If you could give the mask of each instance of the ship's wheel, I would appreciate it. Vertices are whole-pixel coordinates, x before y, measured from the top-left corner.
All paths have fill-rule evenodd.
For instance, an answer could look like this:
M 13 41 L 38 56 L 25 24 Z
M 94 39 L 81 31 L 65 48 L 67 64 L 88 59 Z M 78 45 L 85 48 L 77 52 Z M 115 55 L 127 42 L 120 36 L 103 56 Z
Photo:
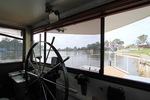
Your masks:
M 58 51 L 51 43 L 45 42 L 39 41 L 41 42 L 37 42 L 31 46 L 27 55 L 25 63 L 25 76 L 27 87 L 27 93 L 30 100 L 58 100 L 55 94 L 56 87 L 60 87 L 62 89 L 63 87 L 63 95 L 61 99 L 62 100 L 68 100 L 68 95 L 69 85 L 67 73 L 67 70 L 64 63 L 69 57 L 63 60 L 59 52 Z M 57 83 L 56 80 L 61 76 L 59 75 L 63 75 L 63 84 Z M 47 53 L 43 52 L 44 48 L 44 44 L 46 47 L 46 52 Z M 64 74 L 60 74 L 59 71 L 60 69 L 63 73 Z M 51 62 L 50 64 L 50 59 L 53 60 L 53 65 Z M 54 57 L 50 57 L 51 54 Z M 45 57 L 43 56 L 46 55 Z

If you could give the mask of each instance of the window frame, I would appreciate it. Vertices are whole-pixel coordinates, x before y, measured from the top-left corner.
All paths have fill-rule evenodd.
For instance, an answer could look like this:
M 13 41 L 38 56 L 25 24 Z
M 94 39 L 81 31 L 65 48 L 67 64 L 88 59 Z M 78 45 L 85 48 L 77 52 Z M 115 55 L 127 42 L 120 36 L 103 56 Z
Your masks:
M 22 60 L 20 61 L 16 61 L 10 62 L 0 63 L 0 65 L 8 63 L 10 63 L 23 62 L 24 60 L 24 56 L 23 58 L 25 44 L 24 43 L 25 39 L 24 38 L 25 29 L 24 28 L 16 27 L 10 25 L 0 24 L 0 27 L 12 29 L 16 30 L 20 30 L 22 35 L 22 38 L 16 36 L 12 36 L 7 34 L 0 33 L 0 36 L 4 36 L 15 39 L 20 40 L 22 40 L 23 45 L 22 46 Z
M 105 7 L 103 6 L 99 8 L 93 9 L 81 14 L 70 17 L 72 18 L 67 18 L 55 23 L 50 25 L 51 26 L 47 25 L 34 29 L 33 32 L 33 34 L 39 33 L 43 31 L 46 31 L 61 27 L 78 23 L 93 19 L 98 18 L 100 18 L 101 19 L 100 24 L 100 30 L 101 38 L 100 36 L 101 45 L 101 49 L 100 54 L 101 52 L 100 59 L 100 69 L 99 73 L 90 72 L 82 70 L 70 68 L 67 68 L 69 73 L 70 72 L 76 74 L 81 74 L 81 73 L 86 75 L 86 76 L 100 80 L 101 80 L 113 83 L 122 85 L 133 88 L 138 89 L 144 90 L 146 91 L 150 91 L 150 84 L 148 83 L 126 79 L 119 78 L 117 77 L 104 75 L 104 47 L 105 29 L 105 17 L 109 15 L 112 15 L 117 13 L 121 13 L 125 11 L 128 11 L 142 7 L 149 6 L 147 2 L 145 1 L 143 4 L 142 1 L 139 4 L 133 1 L 133 5 L 128 6 L 130 0 L 126 0 L 125 2 L 120 3 L 121 1 L 115 5 L 113 6 L 107 6 Z M 107 8 L 108 9 L 108 12 L 103 11 L 103 13 L 99 12 L 100 11 L 104 9 L 105 8 Z M 86 17 L 84 16 L 89 16 L 87 15 L 92 15 L 94 16 Z M 77 21 L 72 20 L 74 19 L 78 19 Z M 112 9 L 115 8 L 117 9 Z M 116 5 L 117 7 L 115 7 Z M 118 9 L 116 8 L 118 7 Z M 122 8 L 119 8 L 120 7 Z M 105 10 L 107 11 L 106 9 Z M 90 13 L 91 12 L 93 13 Z

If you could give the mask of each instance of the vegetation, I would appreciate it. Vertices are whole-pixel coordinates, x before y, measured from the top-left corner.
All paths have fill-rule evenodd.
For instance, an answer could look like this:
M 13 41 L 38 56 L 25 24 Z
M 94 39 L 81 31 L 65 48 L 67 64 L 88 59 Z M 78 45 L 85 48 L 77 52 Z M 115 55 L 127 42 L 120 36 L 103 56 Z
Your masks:
M 138 38 L 137 42 L 138 46 L 140 44 L 144 44 L 144 43 L 148 44 L 147 40 L 148 36 L 143 34 L 137 37 Z
M 122 46 L 124 43 L 125 42 L 120 40 L 120 39 L 117 38 L 113 40 L 114 45 L 115 43 L 114 47 Z
M 23 46 L 22 42 L 16 39 L 5 38 L 2 38 L 1 42 L 0 40 L 0 53 L 1 57 L 0 55 L 1 59 L 2 59 L 15 58 L 13 59 L 20 57 L 22 54 L 22 46 Z
M 98 53 L 100 49 L 100 43 L 98 42 L 92 44 L 88 44 L 86 49 L 89 50 L 93 50 L 93 53 Z
M 138 54 L 143 54 L 150 55 L 150 48 L 142 48 L 144 49 L 136 50 L 131 50 L 128 52 Z
M 128 52 L 132 53 L 141 54 L 145 54 L 150 55 L 150 45 L 148 41 L 147 42 L 148 36 L 148 35 L 143 34 L 139 36 L 138 35 L 136 43 L 134 43 L 130 44 L 125 47 L 127 49 L 134 48 L 138 50 L 132 50 Z M 124 41 L 121 40 L 117 38 L 112 41 L 112 45 L 114 50 L 117 51 L 119 47 L 125 48 L 123 47 Z M 105 50 L 109 50 L 110 49 L 109 46 L 109 42 L 107 39 L 105 42 Z
M 93 53 L 99 53 L 101 44 L 98 42 L 90 44 L 89 44 L 85 47 L 78 48 L 76 45 L 74 48 L 67 47 L 63 49 L 58 48 L 60 49 L 57 50 L 66 51 L 79 50 L 84 50 L 88 51 L 93 50 Z
M 147 40 L 148 36 L 143 34 L 137 37 L 139 39 L 136 41 L 138 46 L 138 50 L 130 50 L 130 53 L 141 54 L 143 54 L 150 55 L 150 51 L 149 44 Z M 133 44 L 132 43 L 132 45 L 133 45 Z M 140 45 L 141 45 L 141 46 L 140 47 Z

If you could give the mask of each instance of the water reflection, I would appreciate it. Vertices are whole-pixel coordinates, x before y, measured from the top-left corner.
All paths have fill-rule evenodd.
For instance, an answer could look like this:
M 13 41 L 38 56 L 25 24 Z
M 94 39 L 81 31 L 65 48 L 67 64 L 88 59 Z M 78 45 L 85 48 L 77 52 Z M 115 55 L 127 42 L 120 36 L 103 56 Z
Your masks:
M 100 54 L 90 54 L 88 53 L 84 50 L 72 50 L 68 51 L 59 51 L 59 52 L 61 55 L 63 59 L 64 59 L 69 56 L 71 58 L 65 62 L 65 63 L 67 67 L 77 68 L 81 68 L 81 66 L 85 65 L 89 66 L 93 66 L 99 68 L 100 68 Z M 138 59 L 135 59 L 130 57 L 119 55 L 113 53 L 109 54 L 110 53 L 105 53 L 104 66 L 109 66 L 116 67 L 123 71 L 132 75 L 137 75 L 138 77 L 137 66 Z M 47 63 L 51 63 L 51 58 L 53 57 L 57 57 L 55 53 L 52 50 L 50 53 L 50 57 L 48 58 Z
M 93 55 L 89 55 L 86 51 L 82 50 L 77 50 L 75 51 L 59 51 L 59 52 L 63 58 L 64 59 L 68 56 L 70 56 L 70 59 L 65 62 L 66 66 L 71 67 L 79 68 L 80 67 L 84 65 L 89 65 L 99 67 L 100 65 L 100 55 L 98 54 Z M 53 52 L 51 52 L 51 56 L 57 56 L 53 54 L 55 53 Z M 48 58 L 48 62 L 52 61 L 51 60 L 51 58 Z

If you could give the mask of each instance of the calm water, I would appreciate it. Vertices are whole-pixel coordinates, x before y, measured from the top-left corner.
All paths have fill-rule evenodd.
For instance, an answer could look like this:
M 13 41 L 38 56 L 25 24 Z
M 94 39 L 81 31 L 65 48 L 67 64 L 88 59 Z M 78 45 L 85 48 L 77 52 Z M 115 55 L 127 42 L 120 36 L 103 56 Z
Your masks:
M 100 55 L 98 54 L 89 55 L 87 52 L 83 51 L 59 51 L 59 52 L 63 58 L 64 59 L 69 56 L 71 58 L 65 62 L 66 66 L 71 67 L 79 68 L 84 65 L 88 65 L 98 67 L 100 67 Z M 116 63 L 114 63 L 114 54 L 112 54 L 110 57 L 109 55 L 108 53 L 105 53 L 105 60 L 104 64 L 105 66 L 109 66 L 110 65 L 110 61 L 111 61 L 111 66 L 114 66 L 119 68 L 133 75 L 138 75 L 136 66 L 137 60 L 133 58 L 128 58 L 124 56 L 117 56 L 116 59 Z M 50 55 L 57 56 L 53 54 L 55 53 L 53 52 L 51 52 Z M 48 60 L 48 62 L 51 62 L 51 56 Z M 110 58 L 109 60 L 109 56 Z
M 81 66 L 85 65 L 94 66 L 100 68 L 100 54 L 95 54 L 91 55 L 86 52 L 87 51 L 81 50 L 77 50 L 79 51 L 59 51 L 59 52 L 63 58 L 64 59 L 69 56 L 71 58 L 65 62 L 66 66 L 69 67 L 77 68 L 81 68 Z M 105 58 L 104 56 L 105 60 L 104 65 L 107 66 L 114 66 L 119 68 L 122 69 L 122 70 L 127 72 L 132 75 L 138 75 L 137 69 L 136 65 L 138 60 L 130 57 L 122 56 L 116 56 L 116 58 L 114 58 L 114 54 L 105 53 Z M 51 50 L 50 55 L 47 61 L 49 63 L 51 63 L 51 58 L 53 57 L 57 57 L 55 53 L 52 51 Z M 2 63 L 12 61 L 12 59 L 6 59 L 2 60 L 2 56 L 0 53 L 0 59 L 1 57 L 0 62 Z M 13 59 L 15 61 L 19 59 Z
M 63 58 L 64 59 L 69 56 L 71 58 L 65 62 L 66 66 L 71 67 L 75 67 L 76 68 L 80 67 L 84 65 L 90 65 L 98 67 L 100 66 L 100 55 L 90 55 L 88 54 L 84 51 L 59 51 L 59 52 Z M 54 52 L 51 52 L 51 55 L 55 56 L 57 55 L 54 55 Z M 49 63 L 51 60 L 51 58 L 49 58 L 48 61 Z
M 59 52 L 61 55 L 63 59 L 64 59 L 69 56 L 71 58 L 65 62 L 65 63 L 67 67 L 80 68 L 84 65 L 94 66 L 100 68 L 100 54 L 97 54 L 89 55 L 86 51 L 82 50 L 78 51 L 80 50 L 76 51 L 59 51 Z M 114 59 L 114 54 L 105 53 L 105 58 L 104 56 L 105 60 L 104 65 L 107 66 L 113 66 L 117 67 L 122 70 L 127 72 L 132 75 L 138 75 L 136 66 L 137 62 L 137 60 L 133 58 L 131 58 L 124 56 L 116 56 L 116 58 Z M 52 50 L 50 53 L 49 59 L 48 57 L 47 63 L 51 63 L 51 58 L 53 57 L 57 57 L 55 53 Z M 111 61 L 111 65 L 110 63 Z M 115 60 L 116 59 L 116 62 Z

